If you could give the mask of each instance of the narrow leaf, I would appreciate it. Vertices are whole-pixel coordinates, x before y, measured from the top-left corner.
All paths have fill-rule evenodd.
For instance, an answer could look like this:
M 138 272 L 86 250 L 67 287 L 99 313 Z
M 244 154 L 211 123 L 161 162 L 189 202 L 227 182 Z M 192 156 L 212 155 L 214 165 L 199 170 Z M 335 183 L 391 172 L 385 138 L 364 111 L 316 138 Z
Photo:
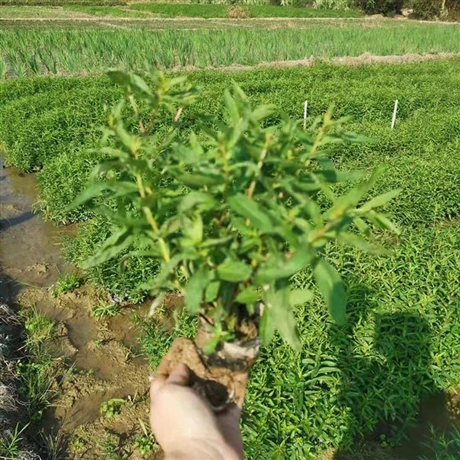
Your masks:
M 310 290 L 306 289 L 296 289 L 290 291 L 289 300 L 290 305 L 293 306 L 298 305 L 302 305 L 308 302 L 313 298 L 313 294 Z
M 200 306 L 203 301 L 205 290 L 209 283 L 209 272 L 206 268 L 202 266 L 192 275 L 187 284 L 185 289 L 185 293 L 186 305 L 189 310 L 192 314 L 196 314 L 198 311 Z
M 380 207 L 384 205 L 395 197 L 400 194 L 401 190 L 402 189 L 397 189 L 378 196 L 372 199 L 358 209 L 362 212 L 367 212 L 375 208 Z
M 258 301 L 260 297 L 258 293 L 255 289 L 250 287 L 243 290 L 236 296 L 235 301 L 235 302 L 243 304 L 252 304 Z
M 320 258 L 316 263 L 313 270 L 313 274 L 319 289 L 324 298 L 334 320 L 337 324 L 344 324 L 346 317 L 346 295 L 343 282 L 337 270 L 325 260 Z
M 251 276 L 252 270 L 250 266 L 240 261 L 228 260 L 223 263 L 217 268 L 217 273 L 219 278 L 224 281 L 235 282 L 241 282 L 246 280 Z
M 228 198 L 228 206 L 235 212 L 241 216 L 250 220 L 252 225 L 262 231 L 267 232 L 271 231 L 273 225 L 270 218 L 266 214 L 265 210 L 258 204 L 254 201 L 242 194 L 237 194 Z

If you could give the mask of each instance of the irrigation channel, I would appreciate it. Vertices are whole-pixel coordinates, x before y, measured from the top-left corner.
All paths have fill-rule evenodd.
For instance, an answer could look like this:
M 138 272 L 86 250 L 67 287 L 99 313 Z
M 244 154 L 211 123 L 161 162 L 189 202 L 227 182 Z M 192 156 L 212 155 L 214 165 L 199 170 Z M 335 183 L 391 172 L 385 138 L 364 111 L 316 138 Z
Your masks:
M 145 419 L 148 412 L 147 378 L 149 373 L 148 365 L 141 355 L 137 338 L 138 333 L 131 320 L 133 313 L 144 315 L 149 305 L 121 308 L 117 316 L 102 320 L 91 316 L 91 307 L 105 295 L 86 284 L 74 291 L 55 298 L 50 288 L 57 280 L 59 275 L 69 269 L 60 252 L 59 241 L 63 234 L 73 234 L 73 227 L 59 228 L 44 221 L 33 209 L 37 196 L 35 174 L 21 174 L 14 168 L 4 168 L 0 158 L 0 299 L 16 309 L 35 307 L 38 311 L 56 322 L 56 333 L 51 351 L 55 359 L 74 369 L 73 375 L 61 383 L 59 393 L 42 421 L 42 428 L 48 435 L 55 436 L 59 432 L 63 439 L 70 439 L 75 432 L 86 432 L 86 440 L 90 440 L 88 447 L 96 452 L 102 436 L 108 429 L 126 443 L 139 426 L 139 419 Z M 449 430 L 452 426 L 452 414 L 448 412 L 446 395 L 438 395 L 421 404 L 420 424 L 409 431 L 409 436 L 402 446 L 391 450 L 388 460 L 398 459 L 415 460 L 431 452 L 424 444 L 431 425 L 440 430 Z M 102 420 L 99 411 L 101 403 L 112 398 L 125 398 L 130 405 L 115 421 Z M 61 458 L 81 458 L 67 455 Z M 100 458 L 92 455 L 83 458 Z M 135 455 L 128 458 L 139 458 Z

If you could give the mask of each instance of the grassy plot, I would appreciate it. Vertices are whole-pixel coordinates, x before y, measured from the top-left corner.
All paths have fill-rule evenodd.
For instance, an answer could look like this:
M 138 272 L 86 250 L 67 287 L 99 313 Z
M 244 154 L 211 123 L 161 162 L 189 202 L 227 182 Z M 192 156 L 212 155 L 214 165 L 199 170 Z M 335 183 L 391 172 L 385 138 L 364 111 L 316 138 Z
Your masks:
M 332 446 L 344 450 L 350 446 L 354 438 L 372 434 L 389 444 L 400 441 L 409 424 L 415 419 L 421 397 L 460 386 L 460 374 L 457 364 L 460 357 L 460 329 L 458 273 L 460 269 L 458 218 L 460 212 L 459 179 L 460 121 L 457 108 L 460 103 L 460 60 L 440 62 L 394 66 L 339 67 L 321 64 L 308 69 L 262 70 L 229 74 L 218 72 L 195 72 L 189 76 L 204 89 L 198 103 L 185 111 L 183 136 L 195 128 L 196 113 L 219 113 L 223 90 L 234 78 L 255 103 L 272 102 L 292 118 L 302 118 L 304 99 L 309 100 L 309 123 L 333 102 L 336 106 L 336 115 L 353 115 L 350 129 L 375 139 L 374 143 L 331 148 L 332 159 L 344 169 L 369 169 L 379 164 L 387 164 L 387 172 L 378 185 L 378 191 L 401 188 L 401 196 L 385 210 L 404 231 L 399 239 L 382 240 L 390 254 L 377 258 L 351 249 L 329 246 L 328 258 L 343 268 L 349 298 L 348 323 L 342 328 L 332 325 L 319 297 L 296 311 L 304 348 L 297 354 L 279 340 L 266 349 L 253 373 L 246 406 L 248 417 L 243 421 L 247 457 L 257 459 L 305 459 Z M 67 212 L 68 203 L 80 192 L 97 157 L 84 149 L 93 146 L 98 135 L 94 125 L 104 124 L 103 98 L 109 103 L 120 97 L 120 91 L 101 78 L 65 79 L 42 78 L 4 83 L 0 89 L 0 97 L 5 103 L 0 109 L 0 136 L 9 162 L 40 168 L 39 180 L 43 208 L 48 218 L 55 221 L 85 220 L 92 217 L 85 208 Z M 148 277 L 156 267 L 141 257 L 125 262 L 122 272 L 114 261 L 88 272 L 89 278 L 122 297 L 131 296 L 139 300 L 143 293 L 132 289 Z M 80 226 L 80 235 L 66 242 L 67 257 L 77 262 L 86 259 L 110 229 L 102 219 L 91 219 Z M 157 364 L 171 339 L 147 323 L 144 348 L 153 366 Z M 401 101 L 396 130 L 389 130 L 394 99 Z M 193 334 L 193 322 L 183 317 L 179 323 L 179 333 Z M 303 274 L 292 281 L 298 287 L 311 285 L 309 274 Z M 34 149 L 24 148 L 35 139 Z M 73 138 L 72 148 L 65 148 Z M 269 122 L 277 123 L 278 115 Z
M 153 31 L 146 28 L 132 28 L 120 30 L 108 29 L 93 29 L 84 31 L 68 29 L 18 28 L 6 28 L 0 31 L 0 77 L 7 78 L 44 74 L 61 75 L 101 72 L 110 67 L 129 69 L 147 69 L 154 67 L 165 69 L 192 66 L 200 67 L 237 65 L 253 65 L 264 62 L 303 59 L 311 57 L 324 58 L 343 56 L 358 56 L 364 53 L 380 55 L 402 55 L 408 53 L 427 53 L 460 52 L 460 27 L 454 25 L 383 22 L 379 27 L 357 27 L 352 24 L 313 24 L 308 29 L 278 29 L 274 30 L 254 29 L 200 30 L 169 30 Z
M 340 18 L 359 17 L 360 13 L 355 10 L 340 10 L 326 9 L 300 8 L 285 6 L 263 5 L 243 5 L 242 9 L 248 17 L 269 18 L 273 17 L 302 18 Z M 224 18 L 229 17 L 229 6 L 220 4 L 208 5 L 168 3 L 142 3 L 129 5 L 132 9 L 149 12 L 170 17 L 189 17 L 212 18 Z
M 105 17 L 130 18 L 134 17 L 139 18 L 147 18 L 153 16 L 147 11 L 139 11 L 128 7 L 104 6 L 82 5 L 67 5 L 64 10 L 71 12 L 83 13 L 89 15 Z

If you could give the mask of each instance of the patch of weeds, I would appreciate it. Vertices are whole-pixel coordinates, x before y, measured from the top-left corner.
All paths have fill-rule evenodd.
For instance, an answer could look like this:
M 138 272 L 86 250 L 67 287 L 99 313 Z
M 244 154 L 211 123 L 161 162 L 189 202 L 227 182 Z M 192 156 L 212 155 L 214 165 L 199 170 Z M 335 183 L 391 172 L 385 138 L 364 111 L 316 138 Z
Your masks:
M 115 435 L 109 432 L 106 432 L 105 437 L 103 441 L 101 441 L 101 452 L 102 458 L 109 460 L 124 460 L 128 459 L 128 455 L 120 445 L 120 439 Z
M 83 439 L 82 439 L 78 436 L 74 435 L 70 438 L 69 443 L 69 450 L 72 452 L 80 452 L 84 450 L 86 445 Z
M 46 460 L 60 460 L 65 457 L 66 447 L 66 443 L 64 437 L 60 431 L 56 432 L 58 433 L 46 434 L 42 431 L 40 433 L 42 444 L 44 447 L 46 454 Z
M 20 445 L 22 441 L 22 433 L 27 429 L 28 425 L 23 426 L 21 429 L 18 423 L 13 432 L 7 433 L 4 436 L 0 441 L 0 458 L 13 459 L 18 459 L 21 451 Z
M 117 304 L 112 304 L 101 301 L 97 304 L 98 305 L 93 306 L 91 312 L 91 316 L 98 318 L 110 317 L 114 317 L 115 316 L 119 313 L 120 309 L 119 305 Z
M 25 319 L 25 323 L 24 325 L 26 333 L 26 347 L 29 353 L 38 354 L 46 341 L 52 340 L 55 326 L 55 322 L 38 312 L 35 306 L 31 308 L 23 311 L 22 315 Z
M 24 326 L 26 335 L 25 340 L 25 355 L 24 359 L 19 360 L 16 367 L 16 371 L 20 380 L 18 391 L 20 396 L 26 403 L 29 418 L 33 421 L 41 420 L 45 409 L 50 406 L 50 401 L 56 396 L 56 375 L 58 371 L 59 363 L 54 361 L 51 356 L 47 351 L 47 344 L 53 337 L 55 325 L 54 321 L 39 313 L 35 307 L 23 311 L 22 315 L 25 320 Z
M 105 417 L 108 418 L 112 418 L 120 414 L 121 412 L 121 408 L 126 401 L 123 399 L 118 398 L 114 398 L 104 402 L 103 402 L 100 408 L 100 414 Z
M 142 457 L 146 457 L 154 451 L 156 445 L 154 440 L 152 436 L 146 428 L 145 424 L 140 419 L 139 422 L 142 429 L 143 436 L 137 439 L 134 443 L 134 449 L 140 453 Z
M 18 391 L 21 398 L 25 401 L 30 420 L 34 421 L 38 421 L 42 419 L 44 410 L 49 407 L 51 401 L 56 395 L 55 383 L 56 371 L 51 358 L 45 354 L 39 362 L 29 361 L 22 361 L 18 362 L 16 370 L 20 379 L 20 383 Z
M 82 280 L 76 273 L 71 272 L 63 275 L 60 275 L 58 280 L 53 288 L 53 294 L 56 298 L 68 292 L 71 292 L 81 286 Z
M 418 459 L 420 460 L 458 460 L 460 449 L 460 428 L 453 427 L 449 432 L 439 432 L 434 427 L 430 427 L 430 442 L 426 444 L 432 451 L 429 457 L 423 456 Z

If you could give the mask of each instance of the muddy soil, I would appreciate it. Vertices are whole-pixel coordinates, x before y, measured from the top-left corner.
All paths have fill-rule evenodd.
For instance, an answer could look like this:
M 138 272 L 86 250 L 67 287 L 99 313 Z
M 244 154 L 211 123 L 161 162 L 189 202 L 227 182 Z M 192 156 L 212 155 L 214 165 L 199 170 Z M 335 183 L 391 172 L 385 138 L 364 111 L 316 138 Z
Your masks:
M 122 307 L 117 317 L 94 318 L 91 314 L 92 307 L 101 302 L 107 303 L 111 300 L 93 287 L 86 284 L 75 291 L 55 298 L 51 288 L 61 274 L 70 269 L 60 255 L 58 242 L 62 231 L 45 222 L 31 210 L 37 193 L 34 175 L 22 175 L 12 168 L 5 169 L 0 167 L 0 299 L 17 309 L 36 307 L 38 311 L 56 321 L 55 336 L 50 351 L 54 358 L 63 363 L 64 373 L 56 376 L 56 383 L 59 388 L 59 395 L 45 415 L 42 425 L 45 434 L 52 437 L 58 444 L 59 458 L 78 459 L 123 458 L 129 459 L 152 458 L 158 449 L 145 435 L 141 423 L 148 425 L 148 364 L 140 355 L 136 329 L 131 319 L 133 314 L 144 315 L 149 309 Z M 101 404 L 114 398 L 124 399 L 117 415 L 110 417 L 100 414 Z

